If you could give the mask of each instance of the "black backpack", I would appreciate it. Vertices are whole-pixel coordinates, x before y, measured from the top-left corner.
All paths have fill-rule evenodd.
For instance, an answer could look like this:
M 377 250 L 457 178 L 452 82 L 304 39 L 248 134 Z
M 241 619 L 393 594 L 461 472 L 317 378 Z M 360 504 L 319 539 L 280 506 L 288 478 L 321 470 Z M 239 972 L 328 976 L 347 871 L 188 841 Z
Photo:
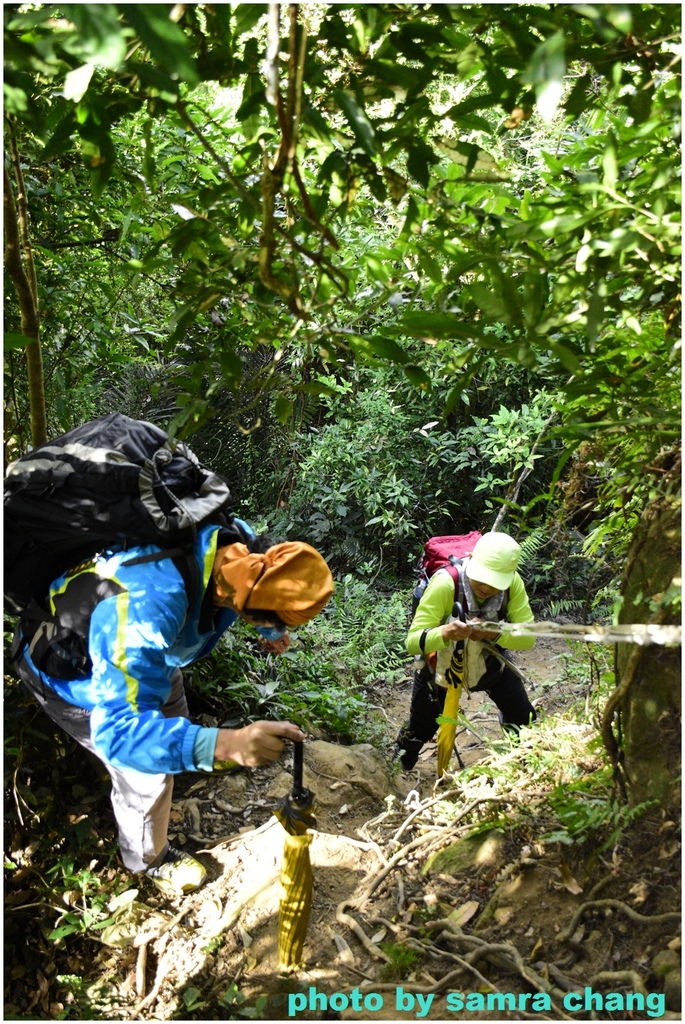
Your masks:
M 192 451 L 183 443 L 171 441 L 166 433 L 154 424 L 115 413 L 78 427 L 22 456 L 7 468 L 4 492 L 4 592 L 7 611 L 12 614 L 33 613 L 44 603 L 51 583 L 65 572 L 105 550 L 124 550 L 133 545 L 152 543 L 165 550 L 160 557 L 178 556 L 188 569 L 179 566 L 191 591 L 197 581 L 188 578 L 192 561 L 188 555 L 200 526 L 210 522 L 238 530 L 229 511 L 231 496 L 227 481 L 201 464 Z

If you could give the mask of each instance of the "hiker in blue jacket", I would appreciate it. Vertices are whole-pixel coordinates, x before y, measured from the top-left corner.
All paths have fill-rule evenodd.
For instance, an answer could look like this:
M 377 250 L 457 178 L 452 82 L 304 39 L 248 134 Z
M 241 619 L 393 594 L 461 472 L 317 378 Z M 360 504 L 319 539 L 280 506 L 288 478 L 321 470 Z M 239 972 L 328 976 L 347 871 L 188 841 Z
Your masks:
M 259 766 L 279 758 L 286 740 L 301 741 L 305 735 L 291 722 L 256 721 L 240 729 L 206 728 L 190 722 L 181 669 L 209 653 L 237 617 L 256 627 L 267 650 L 283 654 L 290 642 L 288 628 L 310 620 L 325 606 L 333 591 L 332 575 L 322 556 L 308 545 L 291 541 L 268 546 L 244 522 L 236 521 L 248 543 L 236 542 L 237 533 L 213 525 L 199 529 L 193 553 L 202 582 L 190 607 L 186 584 L 176 559 L 170 556 L 149 559 L 161 550 L 150 544 L 100 556 L 56 579 L 50 588 L 50 609 L 61 625 L 85 636 L 83 656 L 77 677 L 65 679 L 55 658 L 41 661 L 42 670 L 33 662 L 30 637 L 19 648 L 16 667 L 25 685 L 54 721 L 103 762 L 112 779 L 112 803 L 118 827 L 119 845 L 124 865 L 132 872 L 145 872 L 161 890 L 175 895 L 194 890 L 205 880 L 206 870 L 198 860 L 169 846 L 167 834 L 174 775 L 186 771 L 212 771 L 236 765 Z
M 536 712 L 527 695 L 523 682 L 506 655 L 506 649 L 531 649 L 536 642 L 533 636 L 514 637 L 480 629 L 477 621 L 499 621 L 505 593 L 507 593 L 506 619 L 513 623 L 533 622 L 533 617 L 524 583 L 517 571 L 521 548 L 514 539 L 504 533 L 490 532 L 481 536 L 469 558 L 465 559 L 459 574 L 466 622 L 453 615 L 455 600 L 455 583 L 449 572 L 440 569 L 432 576 L 416 610 L 407 638 L 407 651 L 417 656 L 418 662 L 414 677 L 409 720 L 400 728 L 393 751 L 406 771 L 415 767 L 422 746 L 433 738 L 438 729 L 437 718 L 443 711 L 447 684 L 443 676 L 449 675 L 451 659 L 456 658 L 460 666 L 464 660 L 464 643 L 486 642 L 475 665 L 478 678 L 463 679 L 466 690 L 486 691 L 497 707 L 502 728 L 511 734 L 518 734 L 520 727 L 536 720 Z M 440 664 L 447 666 L 444 675 Z

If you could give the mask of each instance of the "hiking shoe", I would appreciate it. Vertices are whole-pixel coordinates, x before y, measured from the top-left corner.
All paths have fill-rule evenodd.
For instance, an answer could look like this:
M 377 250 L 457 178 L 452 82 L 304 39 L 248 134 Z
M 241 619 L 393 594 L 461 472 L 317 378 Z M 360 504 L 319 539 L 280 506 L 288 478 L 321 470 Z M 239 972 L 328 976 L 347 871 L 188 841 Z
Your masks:
M 147 870 L 146 874 L 164 894 L 179 896 L 187 894 L 197 889 L 204 883 L 207 873 L 203 865 L 195 858 L 170 846 L 169 846 L 162 862 Z
M 410 771 L 415 767 L 420 751 L 424 744 L 423 742 L 414 738 L 408 727 L 408 723 L 405 723 L 401 729 L 396 739 L 392 754 L 392 760 L 399 760 L 404 771 Z

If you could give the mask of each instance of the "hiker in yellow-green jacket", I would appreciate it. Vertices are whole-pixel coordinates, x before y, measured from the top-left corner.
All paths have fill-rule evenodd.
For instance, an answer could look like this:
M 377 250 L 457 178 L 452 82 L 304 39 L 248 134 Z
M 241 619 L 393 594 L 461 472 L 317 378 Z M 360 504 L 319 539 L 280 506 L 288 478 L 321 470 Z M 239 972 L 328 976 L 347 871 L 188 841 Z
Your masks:
M 448 570 L 440 569 L 432 576 L 416 610 L 406 641 L 408 652 L 418 656 L 410 707 L 410 716 L 399 732 L 394 750 L 405 770 L 413 768 L 423 745 L 433 738 L 438 728 L 436 719 L 442 712 L 451 667 L 457 662 L 466 690 L 487 692 L 498 708 L 502 729 L 515 733 L 536 719 L 536 713 L 527 695 L 524 684 L 506 656 L 505 649 L 531 649 L 536 641 L 533 637 L 513 637 L 479 629 L 478 622 L 508 621 L 514 623 L 533 622 L 533 616 L 524 583 L 517 571 L 520 555 L 520 546 L 505 533 L 491 532 L 483 535 L 474 547 L 472 555 L 462 561 L 457 584 Z

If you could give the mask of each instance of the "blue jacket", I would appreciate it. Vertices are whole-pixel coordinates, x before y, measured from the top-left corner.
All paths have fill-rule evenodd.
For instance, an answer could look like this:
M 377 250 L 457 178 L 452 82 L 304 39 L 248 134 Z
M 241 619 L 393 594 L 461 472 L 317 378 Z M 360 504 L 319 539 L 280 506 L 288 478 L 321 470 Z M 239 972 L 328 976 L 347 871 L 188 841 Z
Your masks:
M 98 754 L 119 769 L 134 769 L 144 773 L 179 773 L 185 771 L 212 771 L 217 730 L 201 727 L 184 718 L 165 718 L 161 709 L 169 697 L 173 672 L 208 654 L 237 616 L 230 609 L 217 609 L 209 632 L 199 633 L 200 609 L 215 559 L 219 527 L 207 526 L 198 531 L 195 552 L 202 582 L 191 609 L 182 575 L 170 557 L 135 565 L 126 565 L 127 560 L 161 550 L 150 544 L 103 556 L 81 568 L 57 579 L 50 588 L 51 613 L 55 611 L 54 601 L 81 572 L 95 572 L 99 578 L 110 579 L 116 592 L 97 603 L 90 620 L 89 647 L 93 673 L 88 677 L 66 682 L 38 671 L 25 655 L 34 673 L 66 701 L 91 712 L 91 737 Z M 253 532 L 241 519 L 236 521 L 252 536 Z

